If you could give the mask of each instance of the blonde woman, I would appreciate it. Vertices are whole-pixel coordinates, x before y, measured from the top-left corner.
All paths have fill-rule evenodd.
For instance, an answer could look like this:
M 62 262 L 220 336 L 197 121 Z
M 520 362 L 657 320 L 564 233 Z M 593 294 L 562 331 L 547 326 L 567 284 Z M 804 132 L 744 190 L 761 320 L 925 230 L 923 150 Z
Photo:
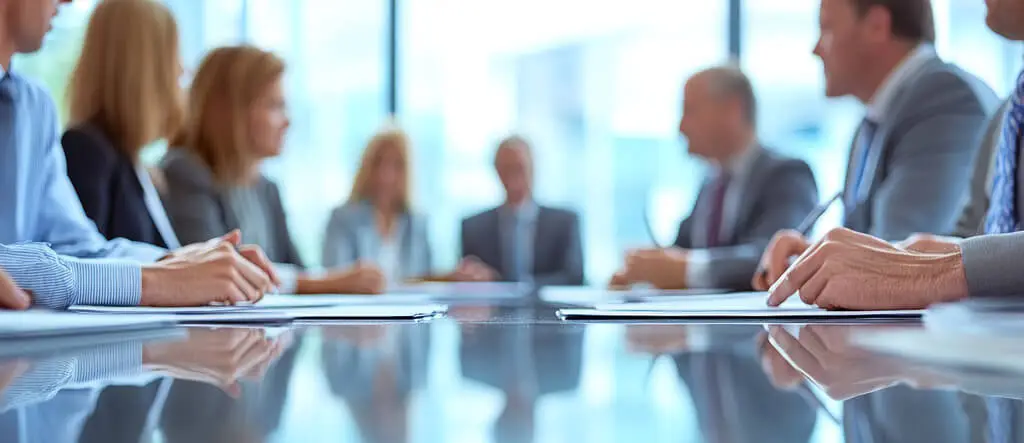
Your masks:
M 212 233 L 223 233 L 240 228 L 246 241 L 261 246 L 272 261 L 278 264 L 278 273 L 284 282 L 282 292 L 306 294 L 323 293 L 377 293 L 383 290 L 384 282 L 379 270 L 371 266 L 356 266 L 317 277 L 302 272 L 302 263 L 290 236 L 278 187 L 259 172 L 262 160 L 280 155 L 289 123 L 283 89 L 284 62 L 273 54 L 250 46 L 235 46 L 216 49 L 206 56 L 196 74 L 190 91 L 187 117 L 182 131 L 161 163 L 167 185 L 165 205 L 178 237 L 184 241 L 206 238 Z
M 409 194 L 409 150 L 410 141 L 406 134 L 396 127 L 388 127 L 373 136 L 364 151 L 348 201 L 334 210 L 326 230 L 322 259 L 325 266 L 351 266 L 358 263 L 373 263 L 382 270 L 387 281 L 394 283 L 414 278 L 429 277 L 431 270 L 431 254 L 425 220 L 411 209 Z
M 98 5 L 88 25 L 80 58 L 70 80 L 68 98 L 70 124 L 61 140 L 67 159 L 67 171 L 87 215 L 107 239 L 122 238 L 172 249 L 180 247 L 150 176 L 139 160 L 139 153 L 147 145 L 169 137 L 178 131 L 183 119 L 182 91 L 179 86 L 181 67 L 178 52 L 178 30 L 173 15 L 161 2 L 150 0 L 107 0 Z

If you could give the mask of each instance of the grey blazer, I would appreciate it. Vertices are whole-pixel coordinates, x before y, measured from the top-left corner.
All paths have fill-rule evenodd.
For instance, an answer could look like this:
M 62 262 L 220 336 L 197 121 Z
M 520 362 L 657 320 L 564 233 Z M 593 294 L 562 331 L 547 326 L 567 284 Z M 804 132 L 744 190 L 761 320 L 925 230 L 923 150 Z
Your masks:
M 161 167 L 164 172 L 167 186 L 163 200 L 168 215 L 179 239 L 184 244 L 196 243 L 220 236 L 240 227 L 239 220 L 227 201 L 226 193 L 216 184 L 209 168 L 193 154 L 182 149 L 170 149 L 161 162 Z M 256 184 L 257 193 L 262 196 L 267 211 L 266 216 L 273 232 L 273 245 L 259 245 L 267 250 L 269 259 L 274 262 L 303 267 L 302 261 L 289 234 L 286 217 L 278 188 L 275 183 L 261 176 Z
M 891 241 L 899 241 L 916 232 L 944 234 L 953 232 L 970 182 L 971 167 L 974 163 L 981 135 L 989 116 L 998 105 L 997 97 L 981 80 L 934 56 L 922 66 L 920 73 L 897 92 L 887 113 L 887 119 L 879 123 L 867 161 L 859 194 L 861 198 L 854 208 L 847 208 L 845 227 Z M 847 173 L 847 192 L 854 192 L 852 185 L 852 167 Z M 857 153 L 851 149 L 851 158 Z
M 372 206 L 366 202 L 349 202 L 338 207 L 332 212 L 326 230 L 323 245 L 322 264 L 329 268 L 348 267 L 360 260 L 373 260 L 377 257 L 380 239 L 377 233 Z M 432 271 L 432 255 L 429 243 L 427 226 L 425 218 L 413 213 L 406 213 L 400 217 L 398 224 L 401 234 L 401 270 L 400 275 L 403 279 L 429 276 Z
M 965 238 L 983 234 L 988 209 L 992 182 L 995 166 L 995 153 L 998 149 L 1001 142 L 1006 113 L 1011 105 L 1011 101 L 1006 101 L 1000 108 L 997 113 L 990 118 L 981 141 L 971 178 L 968 200 L 957 223 L 957 228 L 952 235 Z
M 533 250 L 533 267 L 532 272 L 534 283 L 538 286 L 578 286 L 583 284 L 584 278 L 581 238 L 578 215 L 574 212 L 562 209 L 540 206 L 536 222 Z M 503 255 L 501 241 L 499 208 L 495 208 L 465 219 L 462 224 L 461 237 L 461 257 L 474 256 L 500 273 L 503 268 Z
M 713 287 L 736 290 L 750 290 L 752 277 L 765 250 L 776 232 L 797 227 L 815 207 L 818 201 L 818 191 L 812 171 L 805 162 L 782 156 L 765 149 L 759 149 L 742 190 L 740 203 L 732 231 L 723 237 L 721 246 L 705 250 L 710 261 L 707 271 L 711 274 L 706 279 Z M 708 181 L 701 189 L 691 215 L 680 224 L 675 246 L 685 249 L 699 248 L 701 244 L 693 239 L 694 226 L 706 223 L 711 211 L 710 202 L 713 183 Z

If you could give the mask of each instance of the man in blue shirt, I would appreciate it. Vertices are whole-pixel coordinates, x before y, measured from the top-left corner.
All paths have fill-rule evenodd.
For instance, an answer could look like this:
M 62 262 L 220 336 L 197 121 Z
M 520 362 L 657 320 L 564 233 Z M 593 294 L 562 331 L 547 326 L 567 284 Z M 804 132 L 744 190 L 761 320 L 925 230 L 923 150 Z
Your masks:
M 277 282 L 271 266 L 258 248 L 238 246 L 240 233 L 234 232 L 220 238 L 172 252 L 151 246 L 124 240 L 107 241 L 86 216 L 66 173 L 65 157 L 60 146 L 60 125 L 54 102 L 42 88 L 10 69 L 14 53 L 30 53 L 38 50 L 60 5 L 72 0 L 7 0 L 0 3 L 0 167 L 0 266 L 23 292 L 8 284 L 0 283 L 0 301 L 0 306 L 25 307 L 23 295 L 28 295 L 34 304 L 59 309 L 78 304 L 174 306 L 205 305 L 214 302 L 256 301 Z

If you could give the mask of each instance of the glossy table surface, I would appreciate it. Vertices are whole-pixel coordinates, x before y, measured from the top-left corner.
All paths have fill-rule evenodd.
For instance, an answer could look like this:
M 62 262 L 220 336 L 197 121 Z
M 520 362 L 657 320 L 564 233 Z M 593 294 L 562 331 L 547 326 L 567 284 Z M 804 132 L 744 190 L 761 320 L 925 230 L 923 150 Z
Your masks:
M 575 442 L 1007 442 L 1024 440 L 1024 341 L 1008 337 L 990 340 L 965 333 L 949 333 L 938 338 L 918 323 L 782 325 L 568 323 L 557 320 L 554 307 L 527 297 L 495 303 L 452 304 L 448 317 L 413 323 L 336 323 L 304 326 L 185 328 L 128 337 L 108 337 L 108 343 L 59 351 L 41 351 L 0 360 L 0 442 Z M 889 349 L 884 354 L 861 347 L 872 344 Z

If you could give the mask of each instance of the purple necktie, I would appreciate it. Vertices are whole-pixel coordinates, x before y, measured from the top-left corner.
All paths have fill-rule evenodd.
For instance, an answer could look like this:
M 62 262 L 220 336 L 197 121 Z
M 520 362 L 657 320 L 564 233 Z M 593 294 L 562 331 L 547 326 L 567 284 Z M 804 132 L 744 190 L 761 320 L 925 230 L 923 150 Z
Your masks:
M 712 184 L 711 209 L 708 220 L 706 243 L 707 247 L 711 248 L 719 246 L 720 236 L 722 228 L 725 198 L 730 178 L 728 173 L 723 172 L 719 176 Z

